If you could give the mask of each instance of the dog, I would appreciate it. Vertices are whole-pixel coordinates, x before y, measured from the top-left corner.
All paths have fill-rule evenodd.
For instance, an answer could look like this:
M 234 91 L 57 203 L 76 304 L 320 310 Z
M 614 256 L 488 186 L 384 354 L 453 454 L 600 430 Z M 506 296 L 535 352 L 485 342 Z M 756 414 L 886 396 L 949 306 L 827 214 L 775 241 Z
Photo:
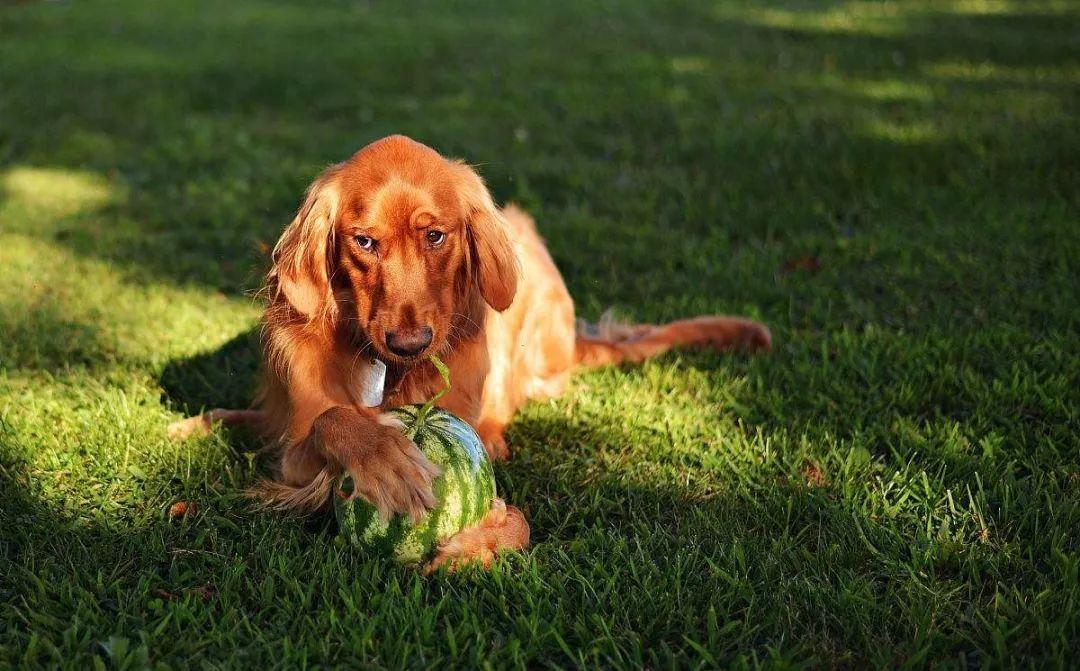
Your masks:
M 493 461 L 510 456 L 504 431 L 524 402 L 560 395 L 576 369 L 625 362 L 639 362 L 678 346 L 750 351 L 771 349 L 770 330 L 755 321 L 727 316 L 703 316 L 659 325 L 607 326 L 592 334 L 576 330 L 574 303 L 531 217 L 511 204 L 500 210 L 475 169 L 399 134 L 373 142 L 342 163 L 330 166 L 312 183 L 296 215 L 275 246 L 265 288 L 268 303 L 263 320 L 265 381 L 254 410 L 215 410 L 172 426 L 174 436 L 207 431 L 214 421 L 256 424 L 266 435 L 277 466 L 277 477 L 260 488 L 262 496 L 277 506 L 311 511 L 327 505 L 338 475 L 350 472 L 360 493 L 387 515 L 405 513 L 417 518 L 433 505 L 431 485 L 438 471 L 382 410 L 427 400 L 444 386 L 428 355 L 438 355 L 451 370 L 452 389 L 437 403 L 474 426 Z M 526 547 L 530 530 L 520 510 L 497 500 L 486 520 L 443 543 L 428 568 L 480 559 L 486 566 L 500 549 Z M 363 387 L 375 362 L 386 367 L 380 402 L 369 408 Z

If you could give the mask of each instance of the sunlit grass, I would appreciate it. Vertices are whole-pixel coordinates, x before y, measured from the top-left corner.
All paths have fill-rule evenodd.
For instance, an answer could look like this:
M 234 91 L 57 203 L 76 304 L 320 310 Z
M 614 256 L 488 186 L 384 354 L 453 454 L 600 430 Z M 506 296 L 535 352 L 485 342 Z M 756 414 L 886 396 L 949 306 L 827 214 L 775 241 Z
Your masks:
M 20 167 L 7 170 L 0 177 L 0 186 L 4 198 L 0 215 L 7 225 L 4 230 L 11 231 L 8 227 L 20 224 L 33 223 L 38 226 L 53 224 L 62 217 L 99 208 L 116 199 L 113 187 L 99 175 L 93 172 Z M 42 229 L 36 229 L 35 233 L 44 233 Z M 17 208 L 24 208 L 26 212 L 19 212 Z
M 857 80 L 849 82 L 842 82 L 841 87 L 875 101 L 888 102 L 931 102 L 934 98 L 933 89 L 924 83 L 911 81 L 889 80 L 876 81 L 870 80 Z
M 985 15 L 1012 15 L 1025 13 L 1052 14 L 1067 16 L 1075 9 L 1068 0 L 915 0 L 904 4 L 910 8 L 960 14 Z
M 14 167 L 0 176 L 3 199 L 0 209 L 0 265 L 5 269 L 5 287 L 0 296 L 0 321 L 6 332 L 0 351 L 8 369 L 61 369 L 70 365 L 108 366 L 158 365 L 175 357 L 219 345 L 249 327 L 258 310 L 251 300 L 240 297 L 229 298 L 201 288 L 129 281 L 124 272 L 109 262 L 86 258 L 56 240 L 77 239 L 91 249 L 123 228 L 135 229 L 135 224 L 118 217 L 115 211 L 106 207 L 123 201 L 122 192 L 97 175 L 83 171 Z
M 760 6 L 760 3 L 723 3 L 716 8 L 717 16 L 774 28 L 811 30 L 828 33 L 855 33 L 882 37 L 902 34 L 910 28 L 909 20 L 940 16 L 1005 17 L 1027 13 L 1068 17 L 1072 9 L 1067 1 L 1055 0 L 913 0 L 895 2 L 866 2 L 858 0 L 849 0 L 822 7 L 812 3 L 778 3 L 780 7 Z
M 933 63 L 925 67 L 926 73 L 932 77 L 965 81 L 995 83 L 1005 82 L 1018 85 L 1053 84 L 1065 86 L 1080 86 L 1080 66 L 1075 63 L 1063 62 L 1053 66 L 1027 67 L 1005 66 L 986 61 L 978 62 L 952 60 Z
M 929 122 L 918 122 L 905 124 L 880 120 L 871 124 L 868 129 L 869 134 L 874 137 L 900 143 L 917 143 L 939 141 L 943 139 L 944 135 Z
M 718 17 L 733 19 L 769 28 L 810 30 L 827 33 L 856 33 L 878 36 L 886 36 L 900 34 L 906 29 L 902 19 L 906 12 L 900 3 L 877 3 L 847 2 L 823 9 L 808 7 L 802 10 L 763 7 L 753 8 L 720 6 L 717 11 Z

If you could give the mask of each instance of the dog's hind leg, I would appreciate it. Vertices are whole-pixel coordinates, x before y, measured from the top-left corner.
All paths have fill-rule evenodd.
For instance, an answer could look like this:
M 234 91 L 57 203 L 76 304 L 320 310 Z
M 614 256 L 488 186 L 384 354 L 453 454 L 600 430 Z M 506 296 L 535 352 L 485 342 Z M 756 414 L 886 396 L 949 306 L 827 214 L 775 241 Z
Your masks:
M 445 565 L 451 571 L 473 562 L 480 562 L 485 568 L 489 567 L 495 556 L 501 551 L 525 549 L 529 544 L 530 529 L 521 511 L 515 507 L 506 505 L 503 500 L 497 498 L 492 500 L 492 508 L 482 521 L 475 526 L 464 530 L 440 543 L 435 555 L 424 568 L 424 573 L 429 574 Z
M 264 411 L 248 409 L 244 410 L 214 409 L 199 415 L 170 423 L 167 428 L 169 439 L 180 440 L 209 435 L 214 424 L 219 422 L 229 426 L 242 425 L 260 425 L 265 417 Z

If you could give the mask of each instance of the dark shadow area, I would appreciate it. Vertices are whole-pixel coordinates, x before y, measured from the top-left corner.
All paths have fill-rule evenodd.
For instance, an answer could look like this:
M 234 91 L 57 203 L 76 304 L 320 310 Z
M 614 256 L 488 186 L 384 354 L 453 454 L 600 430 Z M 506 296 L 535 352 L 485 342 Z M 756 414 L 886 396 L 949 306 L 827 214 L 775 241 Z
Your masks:
M 259 330 L 256 328 L 237 336 L 217 350 L 167 364 L 159 379 L 163 392 L 163 400 L 169 407 L 190 416 L 212 408 L 240 409 L 250 407 L 258 390 L 261 353 Z
M 0 356 L 4 369 L 11 372 L 36 370 L 57 373 L 72 367 L 84 367 L 90 370 L 99 370 L 109 365 L 117 359 L 117 344 L 97 326 L 70 317 L 58 306 L 45 301 L 34 305 L 22 306 L 15 310 L 0 309 Z
M 902 55 L 897 77 L 914 83 L 930 81 L 918 67 L 955 59 L 1012 67 L 1056 65 L 1070 34 L 1068 20 L 1012 10 L 1003 15 L 964 15 L 929 11 L 900 16 L 896 35 L 780 28 L 720 17 L 688 2 L 655 13 L 681 39 L 672 43 L 633 13 L 621 18 L 600 6 L 530 10 L 530 16 L 478 11 L 473 16 L 429 7 L 402 24 L 391 7 L 327 5 L 314 12 L 277 4 L 257 12 L 243 7 L 210 20 L 177 4 L 111 18 L 72 6 L 49 7 L 30 25 L 57 30 L 33 38 L 48 45 L 18 58 L 20 38 L 12 38 L 4 56 L 12 65 L 2 73 L 8 130 L 0 136 L 0 164 L 94 169 L 129 190 L 126 200 L 101 214 L 120 223 L 97 245 L 83 245 L 78 234 L 61 242 L 135 269 L 138 276 L 209 286 L 236 295 L 250 288 L 265 258 L 257 249 L 272 244 L 311 178 L 324 165 L 389 132 L 408 132 L 446 152 L 479 162 L 500 200 L 512 198 L 553 213 L 584 206 L 599 219 L 573 243 L 558 218 L 549 223 L 558 260 L 573 264 L 572 247 L 590 243 L 612 268 L 586 268 L 574 291 L 579 295 L 633 271 L 637 248 L 604 249 L 599 243 L 625 222 L 643 216 L 656 222 L 656 231 L 678 230 L 690 245 L 712 225 L 716 207 L 703 187 L 690 196 L 662 183 L 646 198 L 627 199 L 618 186 L 635 186 L 635 171 L 660 162 L 676 172 L 692 168 L 695 182 L 742 195 L 727 213 L 734 240 L 759 239 L 776 183 L 797 184 L 805 158 L 821 154 L 821 134 L 834 135 L 837 162 L 815 166 L 821 183 L 846 183 L 854 173 L 896 188 L 898 202 L 916 185 L 894 184 L 905 165 L 935 166 L 918 184 L 944 179 L 958 166 L 975 159 L 962 144 L 943 138 L 909 146 L 861 138 L 859 129 L 830 127 L 831 111 L 862 109 L 869 119 L 934 120 L 934 110 L 900 103 L 883 104 L 840 93 L 806 91 L 819 118 L 809 127 L 777 112 L 799 102 L 792 89 L 826 57 L 843 74 L 873 73 Z M 677 139 L 700 123 L 725 124 L 724 115 L 689 120 L 669 96 L 680 88 L 699 99 L 715 96 L 716 89 L 744 108 L 737 132 L 722 140 L 688 144 Z M 1022 173 L 1031 156 L 996 155 L 997 168 L 981 188 L 997 199 L 1015 194 L 1017 187 L 1006 175 Z M 607 84 L 566 85 L 584 75 L 573 62 L 592 59 L 591 36 L 624 36 L 608 59 L 590 64 Z M 345 27 L 352 28 L 356 45 L 347 58 L 330 58 L 305 46 Z M 668 71 L 670 58 L 702 58 L 706 76 L 679 78 Z M 1069 146 L 1045 143 L 1042 163 L 1065 161 Z M 808 222 L 768 223 L 771 234 L 795 233 Z M 557 62 L 545 57 L 553 34 L 568 55 Z M 990 93 L 1016 86 L 990 78 L 973 84 Z M 795 188 L 785 196 L 812 209 L 813 193 Z M 512 110 L 534 108 L 530 131 Z M 779 52 L 789 52 L 793 65 L 777 70 Z M 725 157 L 739 155 L 742 170 L 730 171 Z M 412 34 L 425 34 L 424 46 L 416 49 Z M 735 53 L 715 47 L 727 43 L 740 45 Z M 530 142 L 514 142 L 525 131 Z

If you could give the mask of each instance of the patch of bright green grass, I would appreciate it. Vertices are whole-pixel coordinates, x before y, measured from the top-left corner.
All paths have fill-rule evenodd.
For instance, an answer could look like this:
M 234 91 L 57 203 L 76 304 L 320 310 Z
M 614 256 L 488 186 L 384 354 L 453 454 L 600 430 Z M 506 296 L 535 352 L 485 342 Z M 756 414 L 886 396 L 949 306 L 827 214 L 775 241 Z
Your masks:
M 1071 666 L 1080 643 L 1080 386 L 1077 259 L 1080 255 L 1080 64 L 1075 47 L 1080 15 L 1071 3 L 994 0 L 859 2 L 685 2 L 29 3 L 0 7 L 0 668 L 283 668 L 336 666 L 653 667 Z M 336 540 L 329 522 L 254 511 L 240 493 L 256 475 L 251 436 L 225 431 L 181 445 L 166 440 L 165 423 L 206 406 L 241 406 L 255 389 L 257 304 L 252 298 L 270 246 L 319 168 L 390 132 L 403 132 L 479 165 L 500 200 L 518 201 L 536 216 L 586 318 L 610 308 L 642 321 L 716 312 L 754 315 L 773 327 L 777 351 L 756 359 L 686 353 L 580 376 L 565 398 L 528 407 L 509 430 L 515 458 L 497 470 L 501 491 L 531 519 L 534 548 L 483 571 L 428 578 L 360 556 Z M 167 508 L 179 500 L 199 504 L 194 515 L 170 521 Z

